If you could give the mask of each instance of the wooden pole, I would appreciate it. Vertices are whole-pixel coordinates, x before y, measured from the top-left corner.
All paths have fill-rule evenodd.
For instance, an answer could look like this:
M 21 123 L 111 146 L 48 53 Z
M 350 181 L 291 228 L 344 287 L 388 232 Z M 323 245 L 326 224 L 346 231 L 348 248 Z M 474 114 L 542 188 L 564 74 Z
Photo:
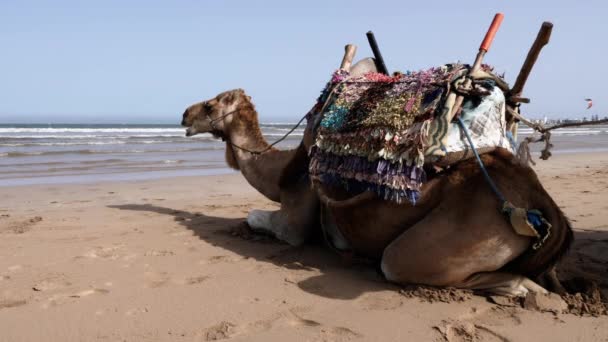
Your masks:
M 521 97 L 524 87 L 534 65 L 543 47 L 549 42 L 552 31 L 553 25 L 551 22 L 544 22 L 542 25 L 534 42 L 530 49 L 513 87 L 510 91 L 510 99 Z
M 470 75 L 480 68 L 483 58 L 488 51 L 499 28 L 501 24 L 504 17 L 503 13 L 497 13 L 494 18 L 481 44 L 475 60 L 469 72 Z M 451 121 L 455 114 L 459 111 L 463 101 L 464 97 L 459 94 L 456 99 L 448 120 Z M 471 81 L 468 77 L 463 84 L 463 88 L 467 88 L 471 86 Z
M 389 73 L 381 53 L 374 35 L 372 31 L 368 31 L 366 34 L 369 43 L 373 53 L 376 65 L 378 72 L 388 75 Z
M 517 121 L 520 120 L 527 124 L 518 113 L 519 112 L 518 103 L 529 103 L 528 99 L 522 97 L 523 90 L 532 69 L 541 51 L 545 45 L 549 43 L 550 37 L 552 32 L 553 24 L 549 22 L 544 22 L 541 27 L 534 42 L 529 51 L 517 77 L 514 85 L 509 92 L 507 100 L 507 108 L 512 117 L 510 120 L 511 131 L 514 138 L 517 139 Z M 508 107 L 514 107 L 513 111 Z
M 357 50 L 356 46 L 351 44 L 347 44 L 345 47 L 345 52 L 342 61 L 339 68 L 344 70 L 349 71 L 353 60 Z

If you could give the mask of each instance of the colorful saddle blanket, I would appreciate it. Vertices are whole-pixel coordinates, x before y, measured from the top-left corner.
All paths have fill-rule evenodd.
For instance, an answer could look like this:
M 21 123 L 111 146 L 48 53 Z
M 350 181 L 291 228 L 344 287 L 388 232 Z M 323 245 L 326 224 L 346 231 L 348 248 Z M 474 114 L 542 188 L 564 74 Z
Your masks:
M 371 190 L 377 193 L 381 198 L 399 203 L 405 200 L 415 204 L 419 196 L 421 185 L 426 181 L 423 164 L 467 158 L 468 146 L 457 128 L 451 128 L 452 124 L 442 119 L 450 109 L 451 85 L 466 74 L 468 69 L 459 63 L 421 71 L 390 76 L 374 73 L 351 77 L 343 70 L 336 71 L 309 114 L 308 120 L 318 122 L 315 144 L 310 151 L 311 161 L 309 167 L 310 176 L 321 183 L 339 185 L 348 190 L 357 191 Z M 478 91 L 464 102 L 462 116 L 470 127 L 475 127 L 472 133 L 482 148 L 499 146 L 511 148 L 505 137 L 504 108 L 504 95 L 491 79 L 476 83 Z M 455 158 L 449 152 L 460 152 Z

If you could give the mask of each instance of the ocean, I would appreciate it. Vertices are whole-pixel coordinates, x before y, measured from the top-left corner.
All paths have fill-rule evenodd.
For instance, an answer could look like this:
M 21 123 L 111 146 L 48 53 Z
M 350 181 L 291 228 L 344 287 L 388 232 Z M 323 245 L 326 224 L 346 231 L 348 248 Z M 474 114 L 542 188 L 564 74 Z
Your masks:
M 34 124 L 0 124 L 0 186 L 39 184 L 57 184 L 123 180 L 138 180 L 178 176 L 213 175 L 235 172 L 227 168 L 224 159 L 225 144 L 208 134 L 202 134 L 192 137 L 185 137 L 185 129 L 177 125 L 144 125 Z M 554 153 L 574 153 L 590 151 L 608 151 L 608 126 L 589 126 L 584 128 L 567 128 L 554 131 L 553 135 Z M 271 143 L 282 136 L 293 127 L 293 123 L 265 123 L 260 125 L 264 136 Z M 280 144 L 278 148 L 294 148 L 302 138 L 304 124 Z M 531 129 L 522 127 L 520 131 L 520 139 L 532 133 Z M 533 151 L 539 151 L 543 144 L 534 144 Z
M 226 165 L 224 158 L 225 143 L 214 138 L 209 134 L 200 134 L 193 137 L 185 137 L 185 129 L 177 125 L 144 125 L 130 124 L 120 125 L 56 124 L 0 124 L 0 186 L 37 184 L 80 183 L 94 181 L 123 180 L 136 180 L 167 177 L 221 174 L 233 172 Z M 292 128 L 294 124 L 274 123 L 260 124 L 264 137 L 271 143 L 282 136 Z M 278 145 L 279 148 L 296 148 L 303 136 L 303 125 Z

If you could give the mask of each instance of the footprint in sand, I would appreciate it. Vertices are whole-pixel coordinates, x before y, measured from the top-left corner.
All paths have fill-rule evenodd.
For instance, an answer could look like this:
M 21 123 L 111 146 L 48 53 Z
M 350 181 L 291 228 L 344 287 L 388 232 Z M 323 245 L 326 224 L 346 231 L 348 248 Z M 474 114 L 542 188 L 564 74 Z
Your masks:
M 41 306 L 45 309 L 51 307 L 61 305 L 75 301 L 81 298 L 87 297 L 96 294 L 100 294 L 104 295 L 109 293 L 110 291 L 106 289 L 100 288 L 93 288 L 79 291 L 74 293 L 69 293 L 57 294 L 49 297 L 47 302 Z
M 99 258 L 104 259 L 115 260 L 120 257 L 118 251 L 124 247 L 121 245 L 117 246 L 106 247 L 98 246 L 88 251 L 84 254 L 75 258 L 89 258 L 94 259 Z
M 27 232 L 31 230 L 35 224 L 40 223 L 43 219 L 39 215 L 34 217 L 26 220 L 21 221 L 17 221 L 10 223 L 4 228 L 0 229 L 0 233 L 6 232 L 7 233 L 22 234 Z
M 366 294 L 361 298 L 357 300 L 358 304 L 363 307 L 364 310 L 368 310 L 372 311 L 379 310 L 395 310 L 403 305 L 403 296 L 395 291 L 382 291 L 378 292 Z
M 152 250 L 144 253 L 144 256 L 157 256 L 164 257 L 169 256 L 173 256 L 176 254 L 172 251 L 168 250 Z
M 106 289 L 98 288 L 94 289 L 90 289 L 81 291 L 76 293 L 69 296 L 71 298 L 80 298 L 88 296 L 96 293 L 105 294 L 109 293 L 110 291 Z
M 461 320 L 470 321 L 487 326 L 517 326 L 522 324 L 522 321 L 520 317 L 521 309 L 516 306 L 506 306 L 501 305 L 478 311 L 476 310 L 470 314 L 466 314 L 460 317 Z
M 195 277 L 190 277 L 185 279 L 184 284 L 188 285 L 192 285 L 199 284 L 205 281 L 211 277 L 208 276 L 199 276 Z
M 309 310 L 306 308 L 297 307 L 284 311 L 278 312 L 267 318 L 255 321 L 241 326 L 237 328 L 235 324 L 231 327 L 231 336 L 238 335 L 250 335 L 263 332 L 268 331 L 274 328 L 287 327 L 291 328 L 298 327 L 318 327 L 322 325 L 318 322 L 304 318 L 301 315 Z M 213 327 L 219 327 L 217 325 Z
M 202 260 L 198 263 L 201 264 L 208 264 L 227 263 L 233 263 L 243 259 L 243 258 L 234 257 L 234 256 L 223 255 L 219 255 L 217 256 L 212 256 L 206 260 Z
M 507 337 L 499 333 L 494 329 L 505 327 L 513 327 L 521 325 L 522 321 L 520 317 L 521 311 L 518 307 L 506 306 L 496 306 L 488 309 L 480 310 L 474 310 L 470 313 L 463 315 L 457 319 L 444 321 L 439 325 L 434 328 L 440 333 L 444 340 L 449 342 L 470 341 L 497 341 L 506 342 L 510 341 Z
M 127 310 L 125 313 L 126 316 L 132 316 L 142 314 L 149 312 L 150 311 L 146 308 L 135 308 L 133 309 Z
M 326 326 L 320 322 L 312 319 L 303 317 L 310 312 L 310 309 L 305 307 L 295 307 L 284 311 L 278 312 L 265 319 L 238 326 L 232 324 L 228 329 L 228 333 L 225 338 L 233 337 L 237 336 L 241 337 L 250 336 L 267 331 L 277 329 L 299 329 L 311 338 L 307 340 L 316 341 L 349 341 L 356 338 L 362 337 L 362 335 L 347 327 L 335 326 Z M 225 327 L 220 325 L 217 325 L 212 328 Z
M 482 341 L 491 341 L 510 342 L 510 340 L 486 326 L 476 323 L 475 324 L 470 322 L 457 320 L 452 320 L 448 321 L 444 321 L 438 326 L 434 327 L 436 331 L 440 333 L 443 339 L 448 342 L 459 342 Z
M 14 266 L 10 266 L 7 268 L 9 272 L 17 272 L 23 269 L 23 266 L 21 265 L 12 265 Z
M 213 341 L 227 339 L 231 337 L 234 333 L 234 329 L 237 325 L 227 321 L 223 321 L 218 324 L 210 327 L 204 330 L 202 334 L 205 341 Z
M 32 290 L 39 292 L 51 291 L 68 287 L 72 285 L 67 279 L 65 275 L 61 273 L 54 274 L 50 274 L 45 276 L 46 277 L 41 278 L 32 286 Z
M 335 341 L 337 342 L 342 341 L 348 341 L 362 337 L 362 335 L 348 328 L 344 327 L 333 327 L 329 328 L 325 328 L 321 329 L 319 338 L 315 340 L 322 341 Z
M 144 275 L 146 279 L 145 285 L 149 288 L 157 288 L 161 287 L 165 285 L 169 282 L 170 278 L 167 272 L 146 272 Z
M 0 299 L 0 310 L 10 308 L 18 307 L 27 304 L 27 301 L 22 299 Z

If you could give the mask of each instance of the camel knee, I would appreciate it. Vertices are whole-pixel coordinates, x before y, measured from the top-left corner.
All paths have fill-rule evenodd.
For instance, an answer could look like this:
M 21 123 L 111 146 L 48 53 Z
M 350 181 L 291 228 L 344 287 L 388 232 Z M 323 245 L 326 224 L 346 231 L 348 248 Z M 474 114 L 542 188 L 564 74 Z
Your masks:
M 389 245 L 384 251 L 380 267 L 385 278 L 390 281 L 399 284 L 421 284 L 435 286 L 449 286 L 454 276 L 453 272 L 437 263 L 432 267 L 427 263 L 423 263 L 417 264 L 414 257 L 407 254 L 397 248 L 393 248 Z
M 308 228 L 301 225 L 291 226 L 289 230 L 284 231 L 279 235 L 277 235 L 277 238 L 288 243 L 290 245 L 296 247 L 303 245 L 307 242 L 310 235 Z
M 271 211 L 259 210 L 252 210 L 247 217 L 247 222 L 254 232 L 255 231 L 272 234 L 276 238 L 293 246 L 299 246 L 305 243 L 311 234 L 311 228 L 304 222 L 295 222 L 289 219 L 289 215 L 282 210 Z
M 402 255 L 399 250 L 390 245 L 384 250 L 380 267 L 384 276 L 388 281 L 399 284 L 418 283 L 416 280 L 415 269 L 411 267 L 407 263 L 407 258 Z
M 247 223 L 254 231 L 259 230 L 265 231 L 272 232 L 271 216 L 273 212 L 272 211 L 258 210 L 253 210 L 248 213 L 247 219 Z

